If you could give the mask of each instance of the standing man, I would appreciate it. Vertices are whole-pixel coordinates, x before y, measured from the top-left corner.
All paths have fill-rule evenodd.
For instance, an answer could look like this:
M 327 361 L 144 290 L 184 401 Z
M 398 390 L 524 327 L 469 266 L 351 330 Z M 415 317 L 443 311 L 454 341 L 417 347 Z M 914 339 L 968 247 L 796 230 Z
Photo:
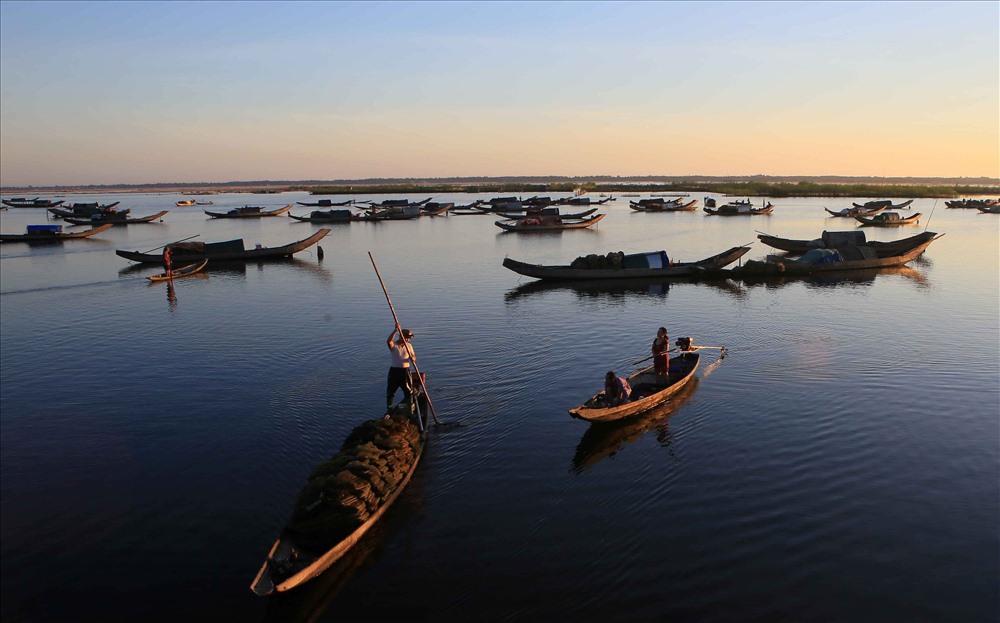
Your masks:
M 172 252 L 169 246 L 165 246 L 163 253 L 163 259 L 166 271 L 166 276 L 169 278 L 173 276 L 172 265 Z
M 397 325 L 387 339 L 387 345 L 390 351 L 391 363 L 388 375 L 386 395 L 387 415 L 392 412 L 394 394 L 398 389 L 402 389 L 404 401 L 410 403 L 412 399 L 412 392 L 410 382 L 410 369 L 411 362 L 415 362 L 416 357 L 412 346 L 408 341 L 413 338 L 413 333 L 408 329 L 400 329 Z M 393 338 L 399 331 L 399 336 L 394 342 Z

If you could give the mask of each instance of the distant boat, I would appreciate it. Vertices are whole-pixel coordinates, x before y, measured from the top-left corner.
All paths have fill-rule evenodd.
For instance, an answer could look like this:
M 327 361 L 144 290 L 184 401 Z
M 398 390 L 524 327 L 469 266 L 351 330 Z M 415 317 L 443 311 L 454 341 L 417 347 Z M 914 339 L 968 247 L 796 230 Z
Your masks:
M 585 219 L 577 220 L 564 220 L 560 217 L 547 216 L 537 217 L 530 217 L 507 222 L 501 221 L 495 221 L 495 225 L 508 232 L 528 233 L 557 231 L 587 228 L 597 223 L 607 215 L 601 213 Z
M 100 224 L 123 225 L 148 223 L 153 222 L 169 212 L 165 210 L 148 216 L 140 217 L 130 217 L 128 212 L 108 212 L 100 214 L 95 214 L 88 218 L 65 217 L 64 221 L 77 225 L 83 225 L 88 224 L 95 225 Z
M 0 200 L 0 203 L 13 208 L 51 208 L 59 205 L 63 203 L 63 200 L 55 201 L 47 200 L 35 197 L 34 199 L 19 198 L 15 198 Z
M 175 205 L 179 207 L 181 207 L 192 206 L 196 204 L 195 200 L 191 199 L 193 200 L 185 200 L 177 201 Z
M 863 216 L 855 216 L 854 218 L 864 226 L 889 227 L 917 224 L 922 214 L 916 213 L 907 217 L 903 217 L 899 214 L 895 212 L 883 212 L 870 218 Z
M 332 230 L 323 227 L 306 239 L 276 247 L 263 247 L 259 245 L 251 249 L 244 249 L 244 240 L 240 239 L 214 243 L 190 242 L 175 243 L 167 245 L 172 250 L 172 260 L 178 263 L 185 262 L 191 263 L 207 259 L 214 261 L 257 261 L 287 258 L 317 243 Z M 163 265 L 163 253 L 146 253 L 119 249 L 114 252 L 119 256 L 130 261 Z
M 268 211 L 260 207 L 245 206 L 231 210 L 225 213 L 221 213 L 205 211 L 207 215 L 213 218 L 251 218 L 272 217 L 281 215 L 289 211 L 293 206 L 289 204 L 281 208 Z
M 57 242 L 69 239 L 89 238 L 110 228 L 112 224 L 103 224 L 88 230 L 68 233 L 62 233 L 62 225 L 28 225 L 24 234 L 0 234 L 0 242 Z
M 88 218 L 96 214 L 102 214 L 115 211 L 120 202 L 116 202 L 109 204 L 100 205 L 97 203 L 75 203 L 67 206 L 50 208 L 49 212 L 55 216 L 61 218 L 71 217 L 80 218 Z M 119 213 L 129 213 L 130 209 L 120 210 Z

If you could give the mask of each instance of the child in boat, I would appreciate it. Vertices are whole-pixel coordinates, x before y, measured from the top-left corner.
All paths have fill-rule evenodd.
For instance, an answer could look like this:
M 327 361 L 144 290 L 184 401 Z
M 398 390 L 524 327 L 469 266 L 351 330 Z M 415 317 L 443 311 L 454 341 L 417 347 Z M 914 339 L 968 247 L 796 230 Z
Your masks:
M 614 371 L 610 371 L 606 374 L 605 385 L 605 398 L 607 405 L 612 407 L 627 403 L 629 400 L 631 392 L 631 388 L 627 380 L 616 375 Z

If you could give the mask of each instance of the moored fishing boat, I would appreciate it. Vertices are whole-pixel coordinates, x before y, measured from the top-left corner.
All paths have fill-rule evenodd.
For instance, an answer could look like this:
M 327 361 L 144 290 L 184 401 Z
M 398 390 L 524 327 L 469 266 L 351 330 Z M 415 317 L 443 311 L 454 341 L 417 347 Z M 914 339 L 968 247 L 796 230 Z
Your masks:
M 339 453 L 317 467 L 300 493 L 290 520 L 272 547 L 250 587 L 257 596 L 288 591 L 320 575 L 353 547 L 387 511 L 405 489 L 418 465 L 425 445 L 427 422 L 420 407 L 413 416 L 404 408 L 397 408 L 392 415 L 368 421 L 355 428 L 343 444 Z
M 680 199 L 671 201 L 641 200 L 638 202 L 630 202 L 630 208 L 638 212 L 677 212 L 696 211 L 698 200 L 695 199 L 683 204 Z
M 730 274 L 737 276 L 754 276 L 808 274 L 826 272 L 835 272 L 864 269 L 872 269 L 903 265 L 921 255 L 933 241 L 942 236 L 928 232 L 929 238 L 925 237 L 917 244 L 908 249 L 900 250 L 896 248 L 867 245 L 846 246 L 833 249 L 823 248 L 809 250 L 798 259 L 769 255 L 764 262 L 750 261 L 740 267 L 730 270 Z
M 76 225 L 83 225 L 90 224 L 95 225 L 102 224 L 121 225 L 151 223 L 169 212 L 165 210 L 154 214 L 142 217 L 130 217 L 129 212 L 125 211 L 119 212 L 111 211 L 95 214 L 88 218 L 64 217 L 66 222 Z
M 527 218 L 545 216 L 556 216 L 565 219 L 582 219 L 596 212 L 599 208 L 592 208 L 579 213 L 567 214 L 561 214 L 559 206 L 553 206 L 542 208 L 530 208 L 523 212 L 519 213 L 497 213 L 497 216 L 510 220 L 517 220 Z
M 102 214 L 108 212 L 114 211 L 120 202 L 113 202 L 113 203 L 101 205 L 97 203 L 76 203 L 59 207 L 50 208 L 49 212 L 55 216 L 62 218 L 69 217 L 82 218 L 89 217 L 95 214 Z M 118 212 L 126 213 L 130 212 L 130 208 Z
M 844 208 L 838 211 L 834 211 L 824 207 L 824 210 L 833 217 L 873 216 L 886 209 L 887 206 L 882 205 L 871 208 L 863 208 L 856 207 Z
M 715 209 L 707 207 L 702 208 L 708 215 L 733 216 L 770 215 L 775 207 L 770 202 L 760 208 L 754 208 L 748 203 L 737 202 L 721 206 Z
M 199 273 L 208 264 L 207 258 L 199 263 L 194 263 L 172 270 L 169 274 L 165 273 L 149 276 L 147 276 L 147 279 L 154 282 L 164 281 L 168 281 L 181 278 Z
M 678 277 L 706 276 L 736 261 L 749 251 L 751 247 L 743 245 L 733 248 L 705 259 L 693 262 L 670 262 L 664 251 L 626 255 L 619 253 L 612 253 L 605 256 L 596 255 L 579 257 L 571 265 L 546 265 L 530 264 L 507 258 L 503 259 L 503 266 L 521 275 L 546 280 L 596 280 L 619 279 L 640 279 Z
M 870 218 L 865 216 L 854 216 L 855 220 L 859 221 L 863 226 L 886 227 L 891 227 L 917 224 L 922 214 L 916 213 L 907 217 L 903 217 L 899 214 L 894 212 L 883 212 Z
M 338 210 L 312 211 L 309 216 L 299 216 L 289 213 L 289 217 L 297 221 L 319 223 L 348 223 L 363 220 L 360 216 L 353 213 L 348 209 L 336 209 Z
M 856 208 L 866 209 L 870 210 L 881 206 L 884 209 L 902 209 L 906 208 L 912 204 L 914 200 L 908 200 L 898 204 L 893 204 L 891 200 L 876 200 L 874 201 L 869 201 L 863 204 L 853 203 L 852 205 Z
M 333 207 L 348 206 L 353 204 L 355 200 L 348 200 L 341 202 L 334 202 L 329 199 L 321 199 L 316 202 L 295 202 L 299 205 L 307 207 Z
M 933 232 L 923 232 L 914 236 L 890 242 L 867 241 L 864 231 L 858 230 L 849 231 L 823 231 L 820 238 L 809 240 L 786 239 L 764 233 L 758 233 L 757 238 L 766 245 L 793 254 L 801 255 L 811 250 L 821 248 L 836 249 L 853 246 L 869 246 L 879 254 L 888 255 L 904 252 L 934 238 L 937 234 Z
M 257 206 L 246 206 L 234 209 L 224 213 L 205 211 L 207 215 L 213 218 L 251 218 L 274 217 L 279 216 L 289 211 L 293 206 L 289 204 L 281 208 L 274 209 L 269 211 Z
M 420 216 L 437 216 L 446 215 L 449 210 L 455 207 L 453 202 L 431 202 L 420 206 Z
M 92 229 L 68 233 L 63 233 L 61 225 L 28 225 L 24 234 L 0 234 L 0 242 L 54 242 L 71 239 L 89 238 L 110 228 L 113 224 L 103 224 L 92 228 Z
M 215 243 L 189 242 L 173 243 L 165 245 L 171 249 L 173 261 L 177 263 L 185 262 L 189 263 L 208 259 L 214 261 L 259 261 L 280 259 L 290 257 L 295 253 L 303 251 L 316 243 L 332 231 L 326 227 L 318 230 L 306 239 L 276 247 L 265 247 L 258 245 L 251 249 L 245 249 L 243 239 Z M 145 263 L 163 264 L 163 253 L 147 253 L 120 249 L 115 251 L 117 255 L 127 260 Z
M 38 198 L 30 199 L 19 197 L 15 198 L 0 200 L 3 205 L 14 208 L 53 208 L 63 203 L 63 200 L 55 201 Z
M 612 422 L 642 413 L 663 402 L 681 390 L 691 379 L 699 364 L 700 355 L 694 350 L 698 347 L 691 346 L 692 350 L 684 351 L 669 359 L 669 373 L 666 377 L 656 374 L 653 366 L 638 371 L 626 378 L 631 388 L 631 396 L 628 402 L 613 406 L 609 404 L 603 390 L 569 412 L 572 417 L 590 422 Z
M 540 217 L 530 217 L 509 222 L 495 221 L 495 225 L 508 232 L 528 233 L 554 231 L 573 229 L 582 229 L 592 226 L 604 218 L 605 214 L 597 214 L 589 218 L 566 221 L 559 217 L 544 216 Z

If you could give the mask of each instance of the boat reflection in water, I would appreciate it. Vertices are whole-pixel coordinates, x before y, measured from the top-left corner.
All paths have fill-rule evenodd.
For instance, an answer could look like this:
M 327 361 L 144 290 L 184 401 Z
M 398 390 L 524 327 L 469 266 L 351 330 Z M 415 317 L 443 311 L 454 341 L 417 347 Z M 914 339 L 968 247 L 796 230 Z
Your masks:
M 580 300 L 593 299 L 622 299 L 632 296 L 640 296 L 666 298 L 672 285 L 691 285 L 709 287 L 725 291 L 737 297 L 743 296 L 746 292 L 739 282 L 728 279 L 714 279 L 698 280 L 679 278 L 661 279 L 596 280 L 576 281 L 550 281 L 538 280 L 523 284 L 505 293 L 505 301 L 511 302 L 519 298 L 544 292 L 572 290 Z
M 761 285 L 768 289 L 777 288 L 796 283 L 802 283 L 809 287 L 823 288 L 844 286 L 873 285 L 878 277 L 900 276 L 913 281 L 916 286 L 922 288 L 930 286 L 925 273 L 909 266 L 895 266 L 882 268 L 849 270 L 845 271 L 830 271 L 806 275 L 783 275 L 744 277 L 741 281 L 748 286 Z
M 679 391 L 662 404 L 650 410 L 627 419 L 616 422 L 602 423 L 592 423 L 584 434 L 576 449 L 572 462 L 571 471 L 579 473 L 599 462 L 616 454 L 626 445 L 635 441 L 652 431 L 656 431 L 657 441 L 661 446 L 670 448 L 671 434 L 669 430 L 669 418 L 681 408 L 693 395 L 701 379 L 697 377 L 692 379 Z

